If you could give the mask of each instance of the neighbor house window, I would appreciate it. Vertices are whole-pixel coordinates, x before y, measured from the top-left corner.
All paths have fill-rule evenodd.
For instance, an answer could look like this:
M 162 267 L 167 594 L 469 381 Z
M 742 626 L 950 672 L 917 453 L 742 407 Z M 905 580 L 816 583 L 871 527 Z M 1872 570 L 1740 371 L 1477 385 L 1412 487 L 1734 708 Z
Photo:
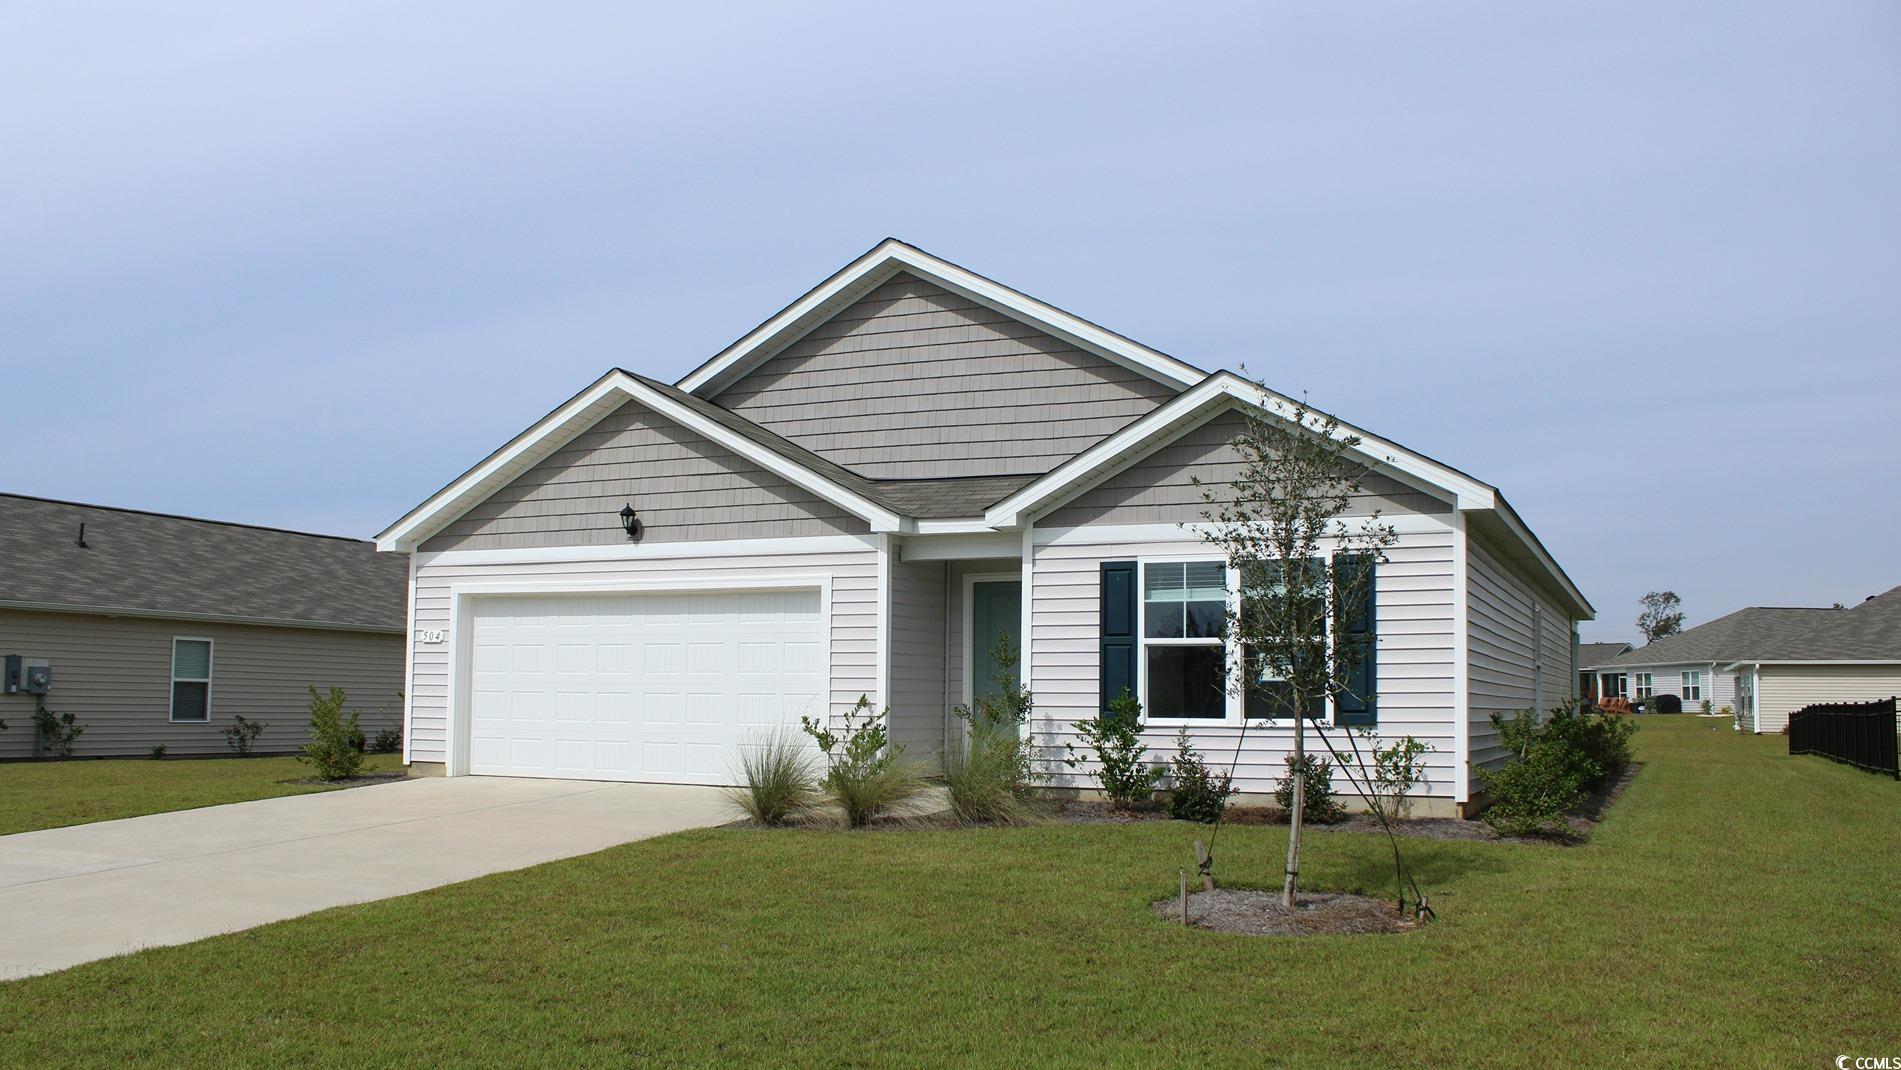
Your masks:
M 1143 626 L 1144 712 L 1148 718 L 1222 720 L 1227 716 L 1227 663 L 1224 636 L 1228 598 L 1227 570 L 1223 561 L 1200 562 L 1152 562 L 1143 564 Z
M 1648 672 L 1634 673 L 1635 698 L 1642 700 L 1650 697 L 1654 694 L 1653 674 Z
M 181 722 L 203 722 L 209 719 L 212 666 L 212 640 L 177 638 L 173 640 L 171 679 L 171 720 Z
M 1681 676 L 1681 696 L 1684 701 L 1693 702 L 1701 701 L 1703 697 L 1703 673 L 1699 671 L 1682 671 Z

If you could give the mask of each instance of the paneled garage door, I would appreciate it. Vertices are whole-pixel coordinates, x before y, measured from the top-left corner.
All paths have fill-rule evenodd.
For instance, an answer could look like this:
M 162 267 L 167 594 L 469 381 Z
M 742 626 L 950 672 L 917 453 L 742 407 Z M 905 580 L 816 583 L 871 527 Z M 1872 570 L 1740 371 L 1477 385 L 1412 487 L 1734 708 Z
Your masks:
M 594 595 L 500 596 L 476 601 L 472 615 L 471 766 L 475 774 L 713 784 L 734 783 L 739 747 L 780 729 L 796 733 L 801 715 L 821 713 L 828 689 L 825 635 L 818 589 Z

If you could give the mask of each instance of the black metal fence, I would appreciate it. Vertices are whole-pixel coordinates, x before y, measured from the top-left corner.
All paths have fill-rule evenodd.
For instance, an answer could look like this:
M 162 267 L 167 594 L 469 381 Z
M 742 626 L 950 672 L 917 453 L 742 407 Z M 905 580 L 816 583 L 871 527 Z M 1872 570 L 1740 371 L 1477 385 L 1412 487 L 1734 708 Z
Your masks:
M 1889 775 L 1901 781 L 1901 752 L 1897 739 L 1896 698 L 1871 702 L 1810 705 L 1791 714 L 1788 727 L 1790 755 L 1817 754 L 1864 769 Z

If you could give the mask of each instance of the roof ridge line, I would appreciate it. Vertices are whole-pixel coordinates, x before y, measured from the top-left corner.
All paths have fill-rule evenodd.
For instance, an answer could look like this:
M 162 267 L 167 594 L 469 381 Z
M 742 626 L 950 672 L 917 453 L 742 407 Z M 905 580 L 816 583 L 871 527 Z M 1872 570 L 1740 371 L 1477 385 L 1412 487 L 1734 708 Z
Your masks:
M 197 523 L 264 531 L 307 537 L 359 543 L 373 543 L 373 541 L 356 537 L 298 530 L 268 525 L 256 524 L 134 508 L 83 502 L 10 492 L 0 491 L 0 497 L 59 505 L 168 519 L 174 519 Z

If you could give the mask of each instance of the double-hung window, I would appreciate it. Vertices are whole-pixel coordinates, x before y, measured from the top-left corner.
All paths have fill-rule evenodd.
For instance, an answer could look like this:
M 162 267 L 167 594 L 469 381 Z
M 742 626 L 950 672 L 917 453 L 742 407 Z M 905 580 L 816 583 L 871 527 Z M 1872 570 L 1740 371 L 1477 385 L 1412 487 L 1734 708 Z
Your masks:
M 1647 672 L 1639 672 L 1634 675 L 1635 698 L 1640 700 L 1650 698 L 1654 693 L 1653 673 Z
M 1703 673 L 1699 670 L 1686 670 L 1681 673 L 1681 698 L 1687 702 L 1700 702 L 1703 698 Z
M 203 722 L 209 720 L 212 671 L 212 643 L 210 639 L 174 638 L 172 649 L 170 720 L 176 722 Z
M 1224 635 L 1229 598 L 1226 566 L 1220 561 L 1152 562 L 1143 564 L 1142 645 L 1145 715 L 1157 719 L 1222 720 L 1228 716 L 1228 672 Z

